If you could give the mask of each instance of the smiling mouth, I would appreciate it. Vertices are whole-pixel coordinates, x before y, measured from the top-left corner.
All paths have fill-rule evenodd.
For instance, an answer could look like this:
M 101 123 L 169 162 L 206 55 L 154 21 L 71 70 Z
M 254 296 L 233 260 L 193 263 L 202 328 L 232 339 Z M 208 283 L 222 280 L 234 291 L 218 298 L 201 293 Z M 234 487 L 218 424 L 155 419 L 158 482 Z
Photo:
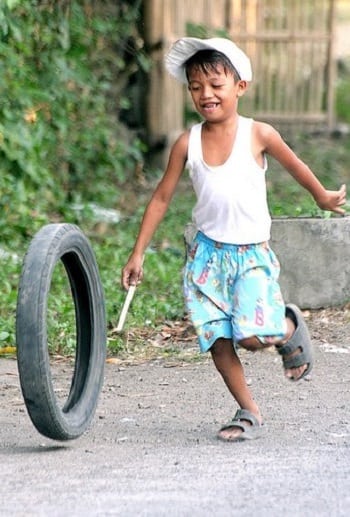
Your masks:
M 220 104 L 218 103 L 210 103 L 203 105 L 202 108 L 205 109 L 210 110 L 215 108 Z

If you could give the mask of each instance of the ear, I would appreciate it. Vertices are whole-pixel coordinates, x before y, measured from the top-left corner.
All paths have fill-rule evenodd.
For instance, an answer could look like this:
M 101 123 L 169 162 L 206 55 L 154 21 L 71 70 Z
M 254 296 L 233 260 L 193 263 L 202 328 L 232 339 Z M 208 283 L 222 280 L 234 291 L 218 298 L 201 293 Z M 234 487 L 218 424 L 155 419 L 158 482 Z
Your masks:
M 237 97 L 240 97 L 244 95 L 248 88 L 248 82 L 244 80 L 241 80 L 238 82 Z

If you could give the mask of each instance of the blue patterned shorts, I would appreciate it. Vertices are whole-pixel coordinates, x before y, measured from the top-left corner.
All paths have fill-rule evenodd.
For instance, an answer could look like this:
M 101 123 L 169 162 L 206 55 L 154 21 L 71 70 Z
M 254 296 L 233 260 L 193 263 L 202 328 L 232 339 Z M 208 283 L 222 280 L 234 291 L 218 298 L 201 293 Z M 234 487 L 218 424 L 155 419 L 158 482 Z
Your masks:
M 196 331 L 199 341 L 200 351 L 207 352 L 218 338 L 232 339 L 235 344 L 245 338 L 256 336 L 263 341 L 266 336 L 284 336 L 286 332 L 285 307 L 278 282 L 280 267 L 277 259 L 267 242 L 249 245 L 235 245 L 216 242 L 199 231 L 188 249 L 187 258 L 184 274 L 184 293 L 186 306 Z

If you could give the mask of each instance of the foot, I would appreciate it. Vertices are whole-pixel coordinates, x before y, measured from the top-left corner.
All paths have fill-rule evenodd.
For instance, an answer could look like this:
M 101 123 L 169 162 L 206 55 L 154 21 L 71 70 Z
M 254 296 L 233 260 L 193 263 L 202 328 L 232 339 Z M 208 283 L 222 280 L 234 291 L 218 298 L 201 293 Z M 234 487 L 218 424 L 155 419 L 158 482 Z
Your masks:
M 278 352 L 282 357 L 286 378 L 293 381 L 297 381 L 301 379 L 310 372 L 313 366 L 313 357 L 311 339 L 300 309 L 296 305 L 288 304 L 286 308 L 287 325 L 288 327 L 286 339 L 282 343 L 275 345 Z
M 285 377 L 290 380 L 294 381 L 298 381 L 299 380 L 303 377 L 305 373 L 308 368 L 308 364 L 306 363 L 301 366 L 292 368 L 286 368 L 284 371 Z M 298 349 L 289 354 L 288 354 L 284 356 L 285 360 L 288 360 L 293 358 L 297 356 L 302 353 L 302 350 L 299 346 Z
M 231 422 L 221 428 L 217 435 L 217 437 L 221 440 L 230 442 L 243 440 L 257 438 L 262 430 L 262 419 L 260 414 L 254 414 L 247 410 L 241 409 L 236 412 L 236 413 Z
M 290 380 L 296 381 L 301 379 L 308 366 L 307 364 L 304 364 L 298 367 L 288 368 L 285 369 L 285 377 Z M 297 326 L 297 322 L 290 317 L 286 317 L 288 333 L 287 338 L 285 342 L 292 338 L 292 337 L 295 332 Z M 298 348 L 289 354 L 285 355 L 283 360 L 288 360 L 298 355 L 303 351 L 299 346 Z

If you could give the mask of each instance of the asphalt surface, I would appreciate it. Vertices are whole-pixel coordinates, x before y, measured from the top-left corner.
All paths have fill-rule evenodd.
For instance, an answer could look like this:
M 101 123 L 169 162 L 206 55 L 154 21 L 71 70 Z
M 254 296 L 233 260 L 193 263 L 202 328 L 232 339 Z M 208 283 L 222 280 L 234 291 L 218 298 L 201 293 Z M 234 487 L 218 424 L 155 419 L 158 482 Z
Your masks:
M 292 383 L 284 379 L 280 359 L 273 351 L 251 354 L 242 350 L 242 358 L 251 387 L 261 407 L 265 421 L 265 435 L 257 440 L 226 444 L 215 438 L 219 426 L 231 418 L 236 409 L 211 361 L 205 356 L 200 363 L 155 360 L 144 364 L 124 365 L 107 364 L 104 386 L 94 420 L 87 433 L 76 440 L 68 442 L 55 442 L 40 435 L 33 426 L 26 412 L 19 386 L 16 360 L 0 359 L 0 408 L 1 516 L 204 516 L 304 516 L 337 517 L 350 515 L 350 343 L 348 327 L 340 322 L 324 332 L 317 321 L 313 324 L 313 340 L 315 351 L 315 365 L 313 373 L 308 380 Z M 54 366 L 62 386 L 70 378 L 69 368 L 60 363 Z

